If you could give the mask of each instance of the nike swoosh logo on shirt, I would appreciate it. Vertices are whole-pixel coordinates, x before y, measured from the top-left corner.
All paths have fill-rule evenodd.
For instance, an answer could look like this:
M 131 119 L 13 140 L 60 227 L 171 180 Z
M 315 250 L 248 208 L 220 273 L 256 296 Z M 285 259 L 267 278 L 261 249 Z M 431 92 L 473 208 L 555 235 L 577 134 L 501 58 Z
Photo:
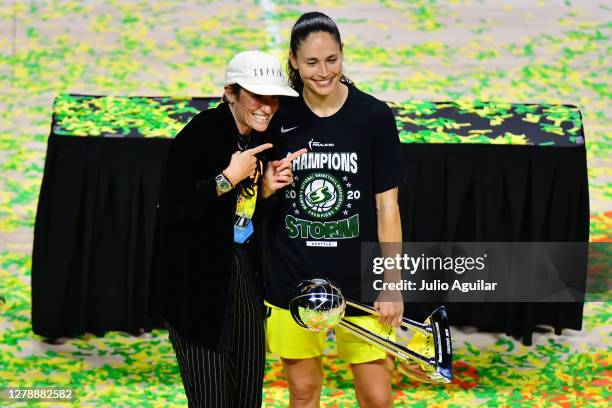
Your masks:
M 293 130 L 297 128 L 299 126 L 297 126 L 290 128 L 285 129 L 282 125 L 280 130 L 282 134 L 286 133 Z

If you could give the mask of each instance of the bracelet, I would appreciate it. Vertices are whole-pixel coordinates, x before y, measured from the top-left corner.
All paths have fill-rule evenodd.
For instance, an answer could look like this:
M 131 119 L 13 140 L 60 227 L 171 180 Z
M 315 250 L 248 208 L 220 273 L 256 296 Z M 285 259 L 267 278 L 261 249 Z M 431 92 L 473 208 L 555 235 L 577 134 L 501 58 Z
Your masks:
M 232 188 L 235 188 L 235 186 L 228 176 L 222 171 L 221 174 L 224 178 L 228 181 Z

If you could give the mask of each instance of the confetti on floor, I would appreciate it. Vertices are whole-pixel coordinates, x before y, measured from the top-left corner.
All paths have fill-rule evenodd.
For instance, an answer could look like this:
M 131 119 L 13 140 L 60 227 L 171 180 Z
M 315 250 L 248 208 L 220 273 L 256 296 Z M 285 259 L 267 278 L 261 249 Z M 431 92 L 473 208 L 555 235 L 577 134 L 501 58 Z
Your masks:
M 52 0 L 28 1 L 11 0 L 0 3 L 0 254 L 0 314 L 0 385 L 73 385 L 77 391 L 75 406 L 184 406 L 186 402 L 176 363 L 166 332 L 158 331 L 138 337 L 112 331 L 103 337 L 85 336 L 58 344 L 44 343 L 30 331 L 30 276 L 33 227 L 54 97 L 62 92 L 102 95 L 157 95 L 220 96 L 225 64 L 235 52 L 256 47 L 285 59 L 290 28 L 299 14 L 317 7 L 337 20 L 343 37 L 346 73 L 364 90 L 389 101 L 493 101 L 519 103 L 573 104 L 581 110 L 588 156 L 592 241 L 611 241 L 610 127 L 610 66 L 611 6 L 604 1 L 548 0 L 509 2 L 489 0 L 321 1 L 194 2 L 165 0 L 152 2 L 94 1 L 83 2 Z M 429 407 L 508 406 L 608 407 L 612 400 L 610 302 L 586 304 L 582 332 L 567 331 L 559 337 L 549 333 L 535 334 L 534 345 L 528 348 L 508 336 L 454 331 L 455 380 L 447 387 L 412 383 L 398 376 L 394 380 L 395 406 Z M 337 358 L 330 341 L 322 403 L 326 407 L 356 407 L 349 368 Z M 286 407 L 289 399 L 279 361 L 270 355 L 265 378 L 265 407 Z M 140 106 L 134 120 L 147 113 Z

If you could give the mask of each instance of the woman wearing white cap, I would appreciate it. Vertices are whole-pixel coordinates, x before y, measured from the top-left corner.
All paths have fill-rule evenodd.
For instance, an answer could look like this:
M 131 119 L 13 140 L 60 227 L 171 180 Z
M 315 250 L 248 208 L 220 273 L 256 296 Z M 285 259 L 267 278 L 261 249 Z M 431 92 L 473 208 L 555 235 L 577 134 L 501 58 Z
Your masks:
M 238 53 L 228 64 L 222 103 L 217 107 L 197 114 L 172 141 L 169 149 L 158 208 L 151 306 L 152 313 L 162 317 L 168 327 L 170 339 L 177 356 L 181 376 L 190 407 L 260 407 L 265 359 L 264 322 L 258 276 L 254 271 L 249 253 L 253 239 L 253 217 L 257 200 L 267 197 L 292 182 L 290 160 L 270 166 L 262 173 L 261 153 L 272 146 L 268 143 L 259 145 L 260 132 L 264 132 L 278 108 L 278 95 L 298 96 L 286 83 L 279 62 L 276 58 L 258 51 Z

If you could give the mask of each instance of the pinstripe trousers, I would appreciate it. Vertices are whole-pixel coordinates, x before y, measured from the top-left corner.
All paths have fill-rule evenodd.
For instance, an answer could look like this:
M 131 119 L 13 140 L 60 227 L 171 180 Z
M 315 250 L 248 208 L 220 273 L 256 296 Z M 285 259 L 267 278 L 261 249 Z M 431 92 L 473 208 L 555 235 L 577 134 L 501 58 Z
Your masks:
M 188 400 L 189 407 L 224 408 L 234 407 L 239 408 L 260 407 L 262 403 L 262 393 L 265 358 L 265 345 L 262 301 L 258 293 L 254 273 L 246 249 L 238 247 L 234 251 L 235 298 L 232 323 L 228 341 L 229 347 L 222 353 L 192 344 L 166 322 L 170 340 L 177 356 L 181 377 Z

